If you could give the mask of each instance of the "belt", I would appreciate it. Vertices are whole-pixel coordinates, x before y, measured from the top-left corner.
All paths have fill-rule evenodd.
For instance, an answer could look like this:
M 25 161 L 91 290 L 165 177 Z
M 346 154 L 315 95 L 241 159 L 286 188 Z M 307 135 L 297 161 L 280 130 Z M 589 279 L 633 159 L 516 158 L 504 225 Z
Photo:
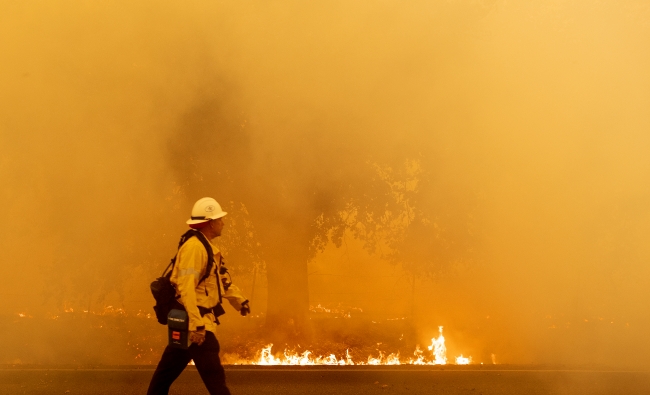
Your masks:
M 212 313 L 215 318 L 215 323 L 220 324 L 218 317 L 226 313 L 220 302 L 215 307 L 209 308 L 201 306 L 197 306 L 202 317 L 208 314 Z M 177 300 L 175 300 L 172 308 L 186 311 L 185 307 Z

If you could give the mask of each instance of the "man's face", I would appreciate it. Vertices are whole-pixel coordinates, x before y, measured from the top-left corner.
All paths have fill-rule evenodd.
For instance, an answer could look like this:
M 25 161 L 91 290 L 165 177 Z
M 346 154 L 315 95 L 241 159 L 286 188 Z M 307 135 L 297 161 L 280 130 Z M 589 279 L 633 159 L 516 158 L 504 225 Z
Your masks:
M 210 224 L 215 234 L 215 237 L 220 237 L 224 226 L 223 218 L 217 218 L 219 219 L 212 220 Z

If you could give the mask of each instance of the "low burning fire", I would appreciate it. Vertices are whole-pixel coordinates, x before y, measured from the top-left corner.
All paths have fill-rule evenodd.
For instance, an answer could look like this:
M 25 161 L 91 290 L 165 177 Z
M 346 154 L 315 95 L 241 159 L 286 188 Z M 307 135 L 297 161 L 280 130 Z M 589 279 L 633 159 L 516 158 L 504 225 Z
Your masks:
M 314 365 L 443 365 L 447 364 L 446 348 L 444 335 L 442 335 L 443 327 L 439 326 L 439 336 L 432 339 L 432 344 L 428 347 L 429 353 L 424 353 L 417 345 L 412 357 L 404 358 L 400 356 L 399 352 L 386 355 L 383 351 L 378 351 L 378 355 L 369 355 L 365 360 L 353 360 L 349 349 L 342 355 L 338 356 L 334 354 L 324 355 L 316 355 L 311 351 L 308 350 L 301 352 L 285 349 L 281 354 L 272 352 L 273 343 L 268 345 L 258 352 L 258 356 L 256 360 L 242 362 L 245 364 L 264 365 L 299 365 L 303 366 Z M 472 363 L 472 357 L 465 357 L 461 356 L 455 358 L 455 363 L 459 365 L 466 365 Z
M 433 352 L 434 364 L 438 364 L 443 365 L 447 363 L 446 352 L 445 339 L 442 333 L 443 327 L 439 325 L 439 336 L 437 339 L 433 338 L 432 343 L 428 348 L 429 350 Z
M 466 365 L 471 363 L 471 357 L 463 357 L 462 353 L 461 356 L 457 357 L 456 358 L 456 364 L 459 365 Z

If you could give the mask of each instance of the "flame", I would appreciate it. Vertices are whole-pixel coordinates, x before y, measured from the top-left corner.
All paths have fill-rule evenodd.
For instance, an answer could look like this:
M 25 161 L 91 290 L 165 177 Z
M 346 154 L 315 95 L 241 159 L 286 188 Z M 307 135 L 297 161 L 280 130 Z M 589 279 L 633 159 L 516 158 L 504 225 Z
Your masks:
M 348 362 L 344 364 L 349 365 L 354 365 L 354 362 L 353 362 L 351 357 L 349 353 L 349 349 L 347 349 L 346 352 L 346 362 Z
M 367 364 L 370 365 L 381 365 L 382 363 L 383 358 L 383 354 L 380 350 L 379 353 L 379 357 L 377 358 L 373 358 L 372 356 L 368 356 Z
M 433 364 L 439 365 L 443 365 L 447 363 L 446 352 L 445 340 L 442 334 L 443 326 L 439 326 L 439 333 L 440 333 L 438 338 L 432 338 L 432 342 L 431 346 L 427 346 L 429 350 L 433 351 L 433 355 L 435 359 Z
M 257 363 L 259 365 L 275 365 L 280 364 L 278 360 L 277 362 L 271 353 L 271 349 L 273 345 L 274 344 L 269 344 L 261 350 L 261 353 L 259 359 Z
M 471 363 L 472 358 L 470 357 L 463 357 L 462 353 L 459 357 L 456 357 L 456 364 L 459 365 L 467 365 Z
M 425 365 L 423 351 L 421 350 L 419 345 L 416 345 L 416 349 L 414 352 L 414 354 L 416 358 L 415 360 L 411 360 L 409 363 L 417 365 Z
M 439 338 L 432 338 L 432 345 L 427 348 L 431 351 L 431 355 L 425 355 L 418 344 L 414 353 L 414 357 L 407 360 L 401 360 L 399 352 L 386 355 L 383 351 L 379 350 L 377 356 L 369 355 L 365 361 L 361 361 L 355 362 L 347 349 L 344 356 L 339 358 L 334 354 L 316 355 L 311 351 L 307 350 L 302 352 L 286 349 L 281 353 L 273 354 L 272 350 L 273 344 L 269 344 L 261 349 L 258 353 L 258 357 L 253 361 L 238 359 L 242 364 L 269 365 L 297 365 L 301 366 L 314 365 L 400 365 L 404 364 L 417 365 L 443 365 L 447 363 L 445 339 L 442 333 L 443 326 L 439 326 Z M 463 365 L 472 363 L 472 357 L 465 357 L 461 356 L 455 358 L 456 364 Z
M 386 365 L 400 365 L 401 363 L 399 357 L 399 352 L 396 354 L 390 354 L 386 359 Z

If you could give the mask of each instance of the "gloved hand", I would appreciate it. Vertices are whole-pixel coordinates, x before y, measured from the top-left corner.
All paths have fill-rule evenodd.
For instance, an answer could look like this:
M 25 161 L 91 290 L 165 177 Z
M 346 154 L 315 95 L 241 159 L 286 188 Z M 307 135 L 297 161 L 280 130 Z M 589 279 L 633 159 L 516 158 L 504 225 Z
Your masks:
M 248 300 L 247 300 L 241 304 L 240 314 L 243 316 L 245 316 L 251 312 L 248 302 Z
M 195 343 L 200 346 L 205 340 L 206 332 L 205 328 L 200 330 L 194 331 L 190 331 L 190 342 Z

